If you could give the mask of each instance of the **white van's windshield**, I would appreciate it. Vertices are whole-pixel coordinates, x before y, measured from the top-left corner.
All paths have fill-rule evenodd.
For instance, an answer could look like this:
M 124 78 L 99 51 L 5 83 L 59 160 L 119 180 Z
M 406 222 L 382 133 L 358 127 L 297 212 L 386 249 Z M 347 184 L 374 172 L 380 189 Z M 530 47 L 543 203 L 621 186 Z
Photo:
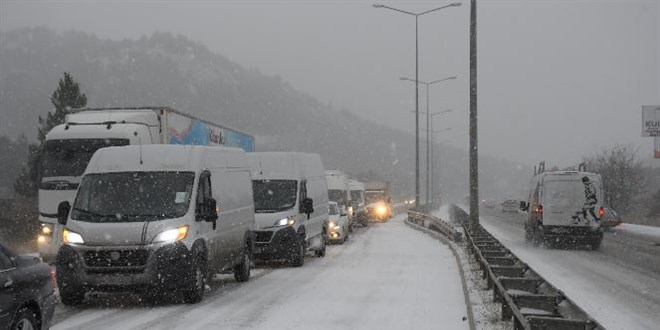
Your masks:
M 384 193 L 379 191 L 366 191 L 365 194 L 366 202 L 369 203 L 374 203 L 385 200 L 384 199 Z
M 351 197 L 351 199 L 356 201 L 361 202 L 363 201 L 363 192 L 360 190 L 352 190 L 350 191 Z
M 333 201 L 339 203 L 337 204 L 345 205 L 346 203 L 346 195 L 344 190 L 334 189 L 330 189 L 332 190 L 328 190 L 328 197 L 330 201 Z
M 256 213 L 271 213 L 284 211 L 292 208 L 296 205 L 297 191 L 297 180 L 254 180 L 253 184 L 254 204 Z
M 337 205 L 335 204 L 329 204 L 329 215 L 337 215 L 339 214 L 339 210 Z
M 195 175 L 191 172 L 119 172 L 117 173 L 87 174 L 82 181 L 72 210 L 71 219 L 89 222 L 132 222 L 149 221 L 180 217 L 187 213 Z

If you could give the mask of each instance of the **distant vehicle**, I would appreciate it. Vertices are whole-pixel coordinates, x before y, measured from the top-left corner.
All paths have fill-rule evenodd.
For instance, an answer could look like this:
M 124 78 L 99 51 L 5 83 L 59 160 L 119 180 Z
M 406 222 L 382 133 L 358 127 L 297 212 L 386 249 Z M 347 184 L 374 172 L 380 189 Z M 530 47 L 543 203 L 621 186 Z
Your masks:
M 329 242 L 337 242 L 342 244 L 349 239 L 350 233 L 349 223 L 345 213 L 338 207 L 337 203 L 330 201 L 329 204 L 328 236 Z
M 254 214 L 250 174 L 245 152 L 236 148 L 170 145 L 146 145 L 103 148 L 96 152 L 88 165 L 72 207 L 64 200 L 58 208 L 58 222 L 65 227 L 63 234 L 64 245 L 60 248 L 57 259 L 57 279 L 62 303 L 69 305 L 81 304 L 87 291 L 119 291 L 143 293 L 148 300 L 171 292 L 182 293 L 185 302 L 194 303 L 202 300 L 208 275 L 219 273 L 233 273 L 236 280 L 240 282 L 249 280 L 253 246 Z
M 369 181 L 365 183 L 365 194 L 367 206 L 367 210 L 368 218 L 373 221 L 378 221 L 382 222 L 386 221 L 392 217 L 392 211 L 390 195 L 390 189 L 389 182 L 377 181 Z M 411 200 L 409 204 L 414 204 L 415 200 Z
M 519 208 L 519 201 L 510 199 L 509 200 L 505 200 L 501 205 L 502 211 L 504 213 L 517 213 Z
M 612 228 L 617 226 L 621 224 L 623 222 L 622 221 L 618 214 L 612 209 L 606 206 L 602 209 L 604 209 L 604 214 L 601 220 L 601 226 L 605 227 L 606 228 Z
M 354 224 L 358 224 L 364 227 L 368 225 L 367 209 L 365 197 L 365 184 L 353 179 L 349 179 L 348 182 L 351 198 L 351 202 L 354 212 L 354 218 L 353 220 Z
M 288 259 L 292 266 L 299 267 L 304 264 L 304 257 L 308 249 L 314 251 L 317 257 L 324 257 L 326 249 L 328 210 L 328 191 L 322 162 L 318 154 L 287 152 L 258 152 L 248 154 L 252 175 L 255 206 L 255 217 L 257 229 L 255 233 L 255 256 L 259 259 Z
M 29 329 L 37 329 L 46 330 L 50 328 L 56 301 L 54 290 L 55 286 L 55 278 L 48 265 L 42 262 L 37 257 L 18 256 L 0 244 L 0 330 Z
M 483 200 L 480 202 L 480 206 L 488 208 L 495 208 L 496 204 L 496 202 L 491 200 Z
M 588 172 L 568 171 L 557 171 L 553 172 L 543 172 L 533 177 L 531 181 L 528 205 L 528 215 L 525 225 L 525 239 L 536 244 L 545 243 L 549 245 L 562 242 L 577 242 L 591 245 L 592 249 L 599 249 L 603 236 L 603 229 L 600 222 L 604 215 L 602 181 L 600 175 Z
M 83 109 L 66 116 L 65 123 L 54 127 L 47 133 L 41 167 L 42 180 L 39 187 L 39 219 L 41 226 L 37 237 L 40 256 L 47 262 L 53 262 L 62 243 L 62 226 L 57 223 L 57 204 L 65 200 L 72 204 L 83 173 L 94 152 L 102 147 L 133 145 L 170 144 L 200 145 L 238 147 L 248 152 L 254 151 L 254 138 L 247 134 L 203 120 L 186 113 L 167 107 L 141 107 L 139 108 L 113 108 Z
M 339 208 L 346 214 L 349 225 L 352 231 L 354 212 L 351 201 L 351 195 L 348 181 L 349 179 L 347 174 L 337 170 L 326 170 L 325 173 L 326 182 L 328 189 L 328 199 L 337 203 Z

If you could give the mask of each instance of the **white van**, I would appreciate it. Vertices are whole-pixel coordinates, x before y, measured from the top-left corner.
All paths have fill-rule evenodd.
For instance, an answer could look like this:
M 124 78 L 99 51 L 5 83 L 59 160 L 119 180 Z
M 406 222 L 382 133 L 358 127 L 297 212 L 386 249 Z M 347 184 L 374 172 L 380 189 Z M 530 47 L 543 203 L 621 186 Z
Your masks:
M 347 174 L 337 170 L 325 170 L 326 183 L 328 188 L 328 194 L 329 200 L 337 203 L 341 212 L 346 213 L 349 224 L 349 228 L 352 230 L 353 217 L 354 214 L 351 199 L 350 189 L 348 183 L 349 179 Z
M 601 219 L 604 215 L 603 190 L 601 176 L 596 173 L 572 171 L 554 171 L 537 174 L 531 181 L 529 199 L 527 206 L 528 215 L 525 225 L 525 239 L 537 245 L 541 243 L 551 246 L 556 243 L 575 242 L 590 244 L 593 249 L 599 249 L 603 236 L 603 230 L 600 224 Z
M 325 256 L 328 213 L 328 195 L 324 169 L 320 157 L 316 154 L 289 152 L 259 152 L 247 154 L 252 174 L 254 196 L 256 229 L 255 234 L 255 257 L 261 259 L 287 259 L 295 267 L 303 266 L 304 256 L 307 250 L 315 251 L 318 257 Z
M 63 232 L 64 245 L 60 248 L 57 258 L 57 280 L 63 304 L 72 305 L 82 303 L 86 291 L 126 291 L 146 293 L 151 298 L 170 292 L 182 292 L 185 302 L 192 303 L 202 300 L 207 277 L 218 272 L 232 272 L 237 281 L 248 281 L 253 248 L 254 212 L 251 178 L 245 152 L 236 148 L 171 145 L 140 145 L 99 149 L 92 157 L 82 179 L 72 206 L 67 201 L 60 203 L 58 210 L 58 222 L 66 227 Z

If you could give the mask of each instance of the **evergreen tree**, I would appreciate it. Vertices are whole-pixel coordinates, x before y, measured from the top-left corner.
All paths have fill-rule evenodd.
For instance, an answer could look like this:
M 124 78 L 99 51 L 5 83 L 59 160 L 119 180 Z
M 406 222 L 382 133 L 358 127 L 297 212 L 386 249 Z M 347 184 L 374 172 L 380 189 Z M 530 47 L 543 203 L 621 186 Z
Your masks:
M 64 78 L 59 80 L 58 87 L 53 93 L 51 97 L 51 101 L 56 110 L 52 114 L 50 111 L 45 119 L 39 116 L 38 140 L 38 144 L 30 144 L 28 159 L 21 173 L 14 184 L 14 188 L 17 194 L 28 197 L 36 196 L 38 189 L 38 185 L 41 179 L 40 167 L 46 135 L 52 128 L 64 122 L 66 114 L 71 113 L 73 109 L 85 107 L 87 103 L 87 98 L 85 94 L 81 94 L 79 85 L 68 72 L 64 72 Z

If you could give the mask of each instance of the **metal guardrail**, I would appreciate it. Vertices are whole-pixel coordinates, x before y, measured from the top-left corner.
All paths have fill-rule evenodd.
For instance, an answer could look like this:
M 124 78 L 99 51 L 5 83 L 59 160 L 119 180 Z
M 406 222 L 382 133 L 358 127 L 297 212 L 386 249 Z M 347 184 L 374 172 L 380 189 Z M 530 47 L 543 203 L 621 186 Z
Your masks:
M 408 221 L 410 221 L 417 224 L 421 224 L 423 227 L 427 222 L 430 229 L 434 229 L 439 232 L 443 234 L 450 239 L 454 241 L 458 242 L 462 240 L 462 233 L 458 231 L 450 224 L 437 217 L 424 213 L 416 211 L 408 210 Z
M 468 213 L 453 204 L 450 214 L 457 221 L 463 224 L 468 248 L 475 258 L 482 272 L 483 278 L 487 280 L 488 289 L 492 289 L 494 301 L 502 304 L 501 316 L 502 320 L 513 320 L 513 329 L 537 330 L 582 330 L 605 329 L 577 305 L 516 256 L 481 226 L 475 230 L 469 230 L 467 222 Z

